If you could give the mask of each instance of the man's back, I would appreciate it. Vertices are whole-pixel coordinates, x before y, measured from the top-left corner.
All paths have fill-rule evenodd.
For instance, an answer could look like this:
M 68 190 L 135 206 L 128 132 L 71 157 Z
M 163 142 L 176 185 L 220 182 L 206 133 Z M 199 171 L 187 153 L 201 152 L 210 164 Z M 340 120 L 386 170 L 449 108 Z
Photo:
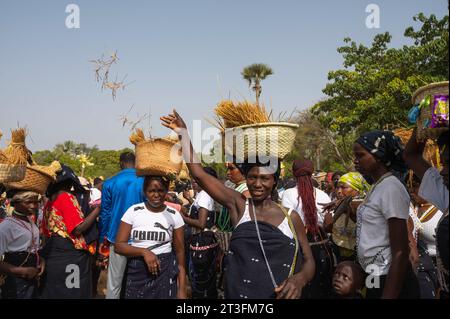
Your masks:
M 106 236 L 109 242 L 114 243 L 117 231 L 122 217 L 126 210 L 131 206 L 145 201 L 143 190 L 143 186 L 144 178 L 136 176 L 136 170 L 132 168 L 128 168 L 123 170 L 111 178 L 105 181 L 103 185 L 100 219 L 100 241 Z

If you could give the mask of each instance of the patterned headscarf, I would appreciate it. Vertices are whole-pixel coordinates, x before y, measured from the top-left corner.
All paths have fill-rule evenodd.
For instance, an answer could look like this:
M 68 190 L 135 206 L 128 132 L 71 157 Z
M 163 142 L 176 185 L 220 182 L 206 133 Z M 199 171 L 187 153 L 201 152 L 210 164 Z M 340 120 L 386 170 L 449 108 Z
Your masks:
M 13 206 L 17 203 L 28 201 L 39 201 L 41 197 L 40 196 L 39 194 L 31 191 L 19 191 L 12 196 L 11 201 L 11 205 L 13 205 Z
M 407 166 L 403 159 L 403 146 L 399 137 L 396 136 L 390 131 L 375 130 L 364 134 L 359 137 L 356 142 L 359 144 L 377 158 L 381 160 L 384 164 L 400 178 L 407 173 Z
M 339 179 L 339 183 L 344 183 L 351 187 L 353 189 L 357 191 L 361 194 L 365 194 L 369 189 L 370 186 L 361 174 L 357 172 L 351 172 L 344 175 Z

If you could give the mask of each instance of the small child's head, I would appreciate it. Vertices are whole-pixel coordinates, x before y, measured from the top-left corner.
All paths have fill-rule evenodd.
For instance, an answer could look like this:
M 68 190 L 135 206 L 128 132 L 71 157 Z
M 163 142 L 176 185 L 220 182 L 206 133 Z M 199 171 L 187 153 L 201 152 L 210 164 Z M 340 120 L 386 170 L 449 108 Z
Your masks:
M 335 271 L 333 276 L 332 283 L 333 289 L 336 294 L 341 297 L 349 297 L 356 296 L 359 290 L 363 288 L 364 280 L 364 275 L 363 271 L 361 267 L 355 263 L 350 261 L 345 261 L 338 264 Z

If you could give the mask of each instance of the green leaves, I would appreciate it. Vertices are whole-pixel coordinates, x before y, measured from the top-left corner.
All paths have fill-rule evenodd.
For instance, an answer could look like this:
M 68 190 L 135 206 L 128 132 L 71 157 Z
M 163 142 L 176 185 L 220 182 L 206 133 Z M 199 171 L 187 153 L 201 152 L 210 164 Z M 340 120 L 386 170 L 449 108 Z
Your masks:
M 261 94 L 262 89 L 260 84 L 262 80 L 269 76 L 273 74 L 273 70 L 269 66 L 265 64 L 256 63 L 245 67 L 241 73 L 244 79 L 248 81 L 249 87 L 253 84 L 252 89 L 255 91 L 257 104 L 259 104 L 259 98 Z
M 415 44 L 401 48 L 388 48 L 392 37 L 389 33 L 377 34 L 369 47 L 357 43 L 349 38 L 344 38 L 344 45 L 336 50 L 344 57 L 343 69 L 330 71 L 328 75 L 329 82 L 323 90 L 328 98 L 315 104 L 312 108 L 312 112 L 324 127 L 338 134 L 360 133 L 373 129 L 391 128 L 407 125 L 406 117 L 411 105 L 411 96 L 416 89 L 429 83 L 448 79 L 448 32 L 449 20 L 448 15 L 439 21 L 434 14 L 427 18 L 424 14 L 419 14 L 413 19 L 422 23 L 422 27 L 417 31 L 410 27 L 406 29 L 405 36 L 413 39 Z
M 52 161 L 57 160 L 64 164 L 69 166 L 74 170 L 76 174 L 80 175 L 82 170 L 81 163 L 77 158 L 77 154 L 87 154 L 91 160 L 95 165 L 86 167 L 83 176 L 93 178 L 101 176 L 105 178 L 111 177 L 120 170 L 119 163 L 119 157 L 122 152 L 127 151 L 132 151 L 129 149 L 117 150 L 99 150 L 97 146 L 92 147 L 88 147 L 83 143 L 79 144 L 72 141 L 67 141 L 61 144 L 57 144 L 52 151 L 48 150 L 34 152 L 33 157 L 38 164 L 43 165 L 49 165 Z

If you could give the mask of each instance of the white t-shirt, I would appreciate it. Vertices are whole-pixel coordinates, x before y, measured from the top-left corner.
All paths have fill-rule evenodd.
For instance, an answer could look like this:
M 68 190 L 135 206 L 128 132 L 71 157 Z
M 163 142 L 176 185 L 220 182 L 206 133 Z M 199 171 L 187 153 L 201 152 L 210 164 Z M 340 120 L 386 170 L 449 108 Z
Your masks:
M 430 256 L 435 257 L 436 255 L 436 230 L 437 226 L 443 215 L 442 211 L 437 210 L 432 218 L 425 222 L 421 220 L 421 228 L 419 234 L 419 239 L 422 240 L 426 247 L 427 252 Z
M 436 168 L 430 167 L 425 173 L 422 179 L 421 184 L 419 190 L 419 196 L 436 206 L 440 211 L 444 212 L 448 209 L 449 205 L 449 191 L 443 183 L 443 179 L 439 172 Z
M 282 206 L 287 208 L 292 209 L 299 213 L 304 224 L 305 222 L 305 215 L 302 208 L 302 203 L 301 198 L 299 201 L 298 195 L 298 191 L 297 187 L 296 187 L 285 190 L 282 197 Z M 318 188 L 314 188 L 316 205 L 317 209 L 318 219 L 318 224 L 323 225 L 324 218 L 323 207 L 319 203 L 324 204 L 322 203 L 327 203 L 331 202 L 330 197 L 324 192 Z
M 101 191 L 95 187 L 90 189 L 90 202 L 94 202 L 100 200 L 101 198 Z
M 39 230 L 35 224 L 31 224 L 24 221 L 19 221 L 11 217 L 7 217 L 4 221 L 0 223 L 0 256 L 8 252 L 26 252 L 30 249 L 34 254 L 39 248 Z M 32 238 L 31 231 L 33 232 L 34 242 L 34 247 L 32 244 Z
M 359 262 L 367 272 L 373 272 L 366 267 L 373 264 L 378 267 L 377 275 L 387 275 L 392 260 L 390 244 L 388 220 L 392 218 L 405 219 L 405 224 L 409 216 L 410 202 L 410 197 L 404 185 L 396 177 L 391 175 L 382 180 L 370 193 L 363 204 L 360 205 L 357 212 L 357 250 Z
M 132 226 L 131 234 L 129 242 L 131 246 L 141 248 L 149 248 L 155 255 L 166 253 L 170 253 L 172 250 L 172 246 L 173 230 L 184 226 L 184 222 L 182 217 L 179 212 L 172 208 L 167 207 L 163 212 L 157 213 L 152 212 L 147 209 L 144 203 L 140 203 L 132 206 L 126 211 L 121 220 L 122 221 Z
M 197 209 L 202 208 L 204 208 L 211 212 L 212 211 L 214 211 L 214 201 L 208 193 L 205 192 L 207 191 L 201 190 L 203 191 L 199 192 L 194 200 L 193 206 L 194 205 Z

